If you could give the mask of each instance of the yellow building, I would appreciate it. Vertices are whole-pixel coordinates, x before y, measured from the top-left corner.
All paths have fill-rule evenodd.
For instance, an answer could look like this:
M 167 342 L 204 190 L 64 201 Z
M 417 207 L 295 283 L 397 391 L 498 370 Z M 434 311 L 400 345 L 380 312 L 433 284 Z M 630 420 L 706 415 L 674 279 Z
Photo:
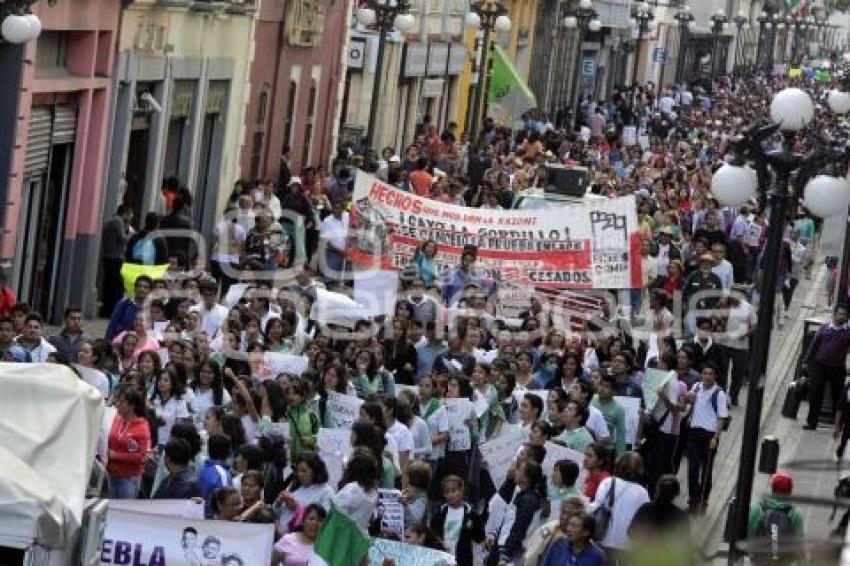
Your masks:
M 537 5 L 536 0 L 508 0 L 504 2 L 511 22 L 511 29 L 507 32 L 492 31 L 493 40 L 501 46 L 507 53 L 522 77 L 527 81 L 529 76 L 530 62 L 533 45 L 533 32 L 536 19 Z M 478 45 L 481 41 L 479 32 L 468 30 L 466 36 L 466 42 L 471 54 L 471 59 L 474 63 L 467 66 L 460 78 L 458 107 L 456 120 L 460 131 L 469 131 L 469 106 L 475 96 L 476 88 L 475 78 L 477 74 L 478 63 L 477 59 Z

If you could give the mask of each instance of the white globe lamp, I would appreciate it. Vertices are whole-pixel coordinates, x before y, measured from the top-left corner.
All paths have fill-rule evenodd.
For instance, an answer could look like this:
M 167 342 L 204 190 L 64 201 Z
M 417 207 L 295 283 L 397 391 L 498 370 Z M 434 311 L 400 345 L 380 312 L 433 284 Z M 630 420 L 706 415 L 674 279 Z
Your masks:
M 592 8 L 592 0 L 580 0 L 579 5 L 580 8 L 584 10 L 588 10 Z
M 597 32 L 601 29 L 602 25 L 600 20 L 596 19 L 594 19 L 590 21 L 588 25 L 588 29 L 593 32 Z
M 850 201 L 850 186 L 846 180 L 826 175 L 818 175 L 809 181 L 805 188 L 803 203 L 813 214 L 823 218 L 844 214 L 846 215 Z
M 481 19 L 478 13 L 474 12 L 469 12 L 466 17 L 466 25 L 471 28 L 475 29 L 479 29 L 481 25 Z
M 698 27 L 696 22 L 692 20 L 688 24 L 688 29 L 690 33 L 696 32 Z
M 577 22 L 577 18 L 574 16 L 566 16 L 563 21 L 564 25 L 567 29 L 573 29 L 577 28 L 578 23 Z
M 814 114 L 814 104 L 806 92 L 798 88 L 786 88 L 775 95 L 771 103 L 770 110 L 771 120 L 780 123 L 780 128 L 784 131 L 798 131 L 811 122 Z
M 416 23 L 415 18 L 412 14 L 408 13 L 404 13 L 397 15 L 394 21 L 394 27 L 395 27 L 402 32 L 407 32 L 413 29 Z
M 713 195 L 722 206 L 739 206 L 747 202 L 756 195 L 758 183 L 756 172 L 750 167 L 727 164 L 722 165 L 713 175 L 711 182 L 711 191 Z
M 12 44 L 20 44 L 31 40 L 38 36 L 41 27 L 39 22 L 38 29 L 35 28 L 28 17 L 24 15 L 11 14 L 6 17 L 0 26 L 0 31 L 4 40 Z
M 850 112 L 850 93 L 844 92 L 836 89 L 828 92 L 828 103 L 830 108 L 834 113 L 843 114 Z
M 369 26 L 374 24 L 376 20 L 376 15 L 375 11 L 370 8 L 365 7 L 357 9 L 356 16 L 357 22 L 365 26 Z
M 497 31 L 504 32 L 510 31 L 511 27 L 511 21 L 509 17 L 505 15 L 501 15 L 496 18 L 495 23 L 495 28 Z

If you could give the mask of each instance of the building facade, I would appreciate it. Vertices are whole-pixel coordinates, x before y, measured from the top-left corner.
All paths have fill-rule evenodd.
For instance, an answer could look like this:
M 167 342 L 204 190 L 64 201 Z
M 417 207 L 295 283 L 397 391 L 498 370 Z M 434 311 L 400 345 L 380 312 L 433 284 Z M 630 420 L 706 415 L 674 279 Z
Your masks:
M 240 173 L 239 155 L 244 133 L 245 108 L 250 86 L 249 71 L 254 49 L 254 29 L 255 5 L 253 0 L 137 0 L 125 8 L 120 31 L 115 95 L 112 101 L 113 127 L 109 150 L 105 218 L 112 214 L 119 203 L 130 204 L 138 220 L 150 210 L 162 211 L 160 191 L 162 178 L 176 176 L 193 194 L 192 212 L 195 228 L 208 237 L 216 217 L 222 210 Z
M 280 171 L 285 147 L 289 147 L 289 167 L 294 175 L 298 175 L 304 166 L 326 164 L 335 149 L 340 86 L 344 75 L 345 35 L 352 7 L 351 0 L 266 0 L 261 3 L 255 34 L 258 48 L 251 67 L 251 91 L 245 116 L 245 136 L 239 161 L 242 178 L 277 180 Z
M 52 321 L 58 321 L 66 305 L 91 307 L 98 255 L 104 167 L 108 144 L 116 43 L 122 4 L 111 0 L 64 0 L 54 3 L 43 0 L 33 5 L 32 10 L 41 20 L 43 29 L 39 39 L 25 44 L 21 86 L 18 94 L 16 140 L 13 148 L 6 200 L 3 205 L 2 261 L 8 265 L 9 282 L 19 299 Z

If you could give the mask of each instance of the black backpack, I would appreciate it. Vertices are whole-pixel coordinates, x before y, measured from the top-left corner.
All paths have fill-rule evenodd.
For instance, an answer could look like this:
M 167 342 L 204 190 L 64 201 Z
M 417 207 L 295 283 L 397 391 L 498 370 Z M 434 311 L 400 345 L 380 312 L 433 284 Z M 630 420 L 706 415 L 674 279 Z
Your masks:
M 763 514 L 762 518 L 757 526 L 755 533 L 756 537 L 765 543 L 764 550 L 755 553 L 758 557 L 757 563 L 776 561 L 786 558 L 788 553 L 787 543 L 794 535 L 794 527 L 790 517 L 790 508 L 784 510 L 772 509 L 766 509 L 762 506 Z

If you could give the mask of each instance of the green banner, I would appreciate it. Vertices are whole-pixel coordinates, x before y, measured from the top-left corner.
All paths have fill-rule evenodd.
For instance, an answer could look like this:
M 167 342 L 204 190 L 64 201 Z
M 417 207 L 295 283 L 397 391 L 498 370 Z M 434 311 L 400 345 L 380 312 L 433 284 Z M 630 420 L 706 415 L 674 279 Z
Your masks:
M 525 112 L 537 106 L 536 98 L 525 82 L 504 51 L 500 46 L 494 44 L 493 49 L 491 74 L 487 96 L 488 103 L 497 106 L 500 114 L 506 117 L 517 119 Z

